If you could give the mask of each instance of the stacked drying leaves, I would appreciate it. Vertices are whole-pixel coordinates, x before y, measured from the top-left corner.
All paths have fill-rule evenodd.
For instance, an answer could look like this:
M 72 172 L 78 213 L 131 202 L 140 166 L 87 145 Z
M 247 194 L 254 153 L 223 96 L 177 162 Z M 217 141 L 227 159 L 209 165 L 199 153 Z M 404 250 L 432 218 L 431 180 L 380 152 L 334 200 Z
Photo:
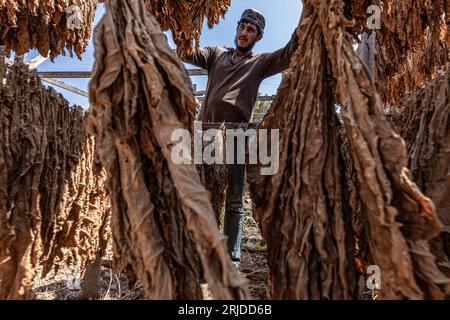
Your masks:
M 0 0 L 0 45 L 5 45 L 8 54 L 11 50 L 20 55 L 26 53 L 30 49 L 36 48 L 42 56 L 47 57 L 48 55 L 53 58 L 60 54 L 64 54 L 64 49 L 67 48 L 71 56 L 74 50 L 79 59 L 89 43 L 94 16 L 98 0 L 48 0 L 44 1 L 32 0 Z M 68 24 L 68 18 L 72 23 Z
M 435 0 L 431 1 L 417 0 L 377 0 L 373 1 L 359 0 L 357 1 L 346 1 L 347 14 L 356 20 L 356 26 L 352 27 L 355 32 L 371 32 L 366 25 L 368 18 L 373 14 L 365 12 L 370 5 L 378 5 L 381 9 L 380 30 L 376 29 L 377 39 L 377 68 L 375 76 L 382 101 L 390 105 L 398 106 L 402 104 L 404 93 L 415 90 L 425 83 L 433 79 L 436 69 L 444 69 L 448 58 L 448 48 L 450 44 L 450 36 L 446 22 L 450 17 L 450 7 L 447 0 Z M 370 23 L 376 21 L 369 18 Z
M 233 130 L 233 132 L 239 132 L 239 130 L 255 130 L 258 125 L 254 123 L 202 123 L 203 136 L 208 138 L 203 140 L 203 153 L 209 155 L 212 163 L 202 163 L 197 166 L 201 181 L 205 188 L 211 192 L 212 196 L 212 203 L 213 209 L 216 214 L 217 221 L 220 221 L 220 215 L 223 210 L 225 203 L 226 193 L 228 186 L 228 165 L 224 164 L 226 156 L 226 130 Z M 249 159 L 248 154 L 244 161 Z M 213 132 L 209 130 L 213 128 Z M 248 149 L 245 151 L 248 153 Z
M 219 224 L 220 220 L 220 214 L 223 209 L 225 204 L 226 190 L 228 185 L 227 174 L 227 170 L 226 165 L 222 164 L 216 164 L 210 165 L 206 164 L 202 164 L 197 166 L 197 168 L 200 178 L 202 184 L 207 190 L 211 192 L 211 203 L 213 210 L 216 215 L 216 220 Z
M 314 8 L 314 14 L 303 22 L 300 47 L 291 62 L 292 70 L 283 81 L 273 105 L 260 125 L 263 129 L 280 128 L 280 168 L 278 174 L 269 178 L 253 177 L 251 183 L 255 212 L 268 246 L 268 262 L 271 270 L 270 291 L 271 297 L 277 299 L 338 299 L 361 298 L 363 284 L 356 281 L 368 265 L 378 265 L 381 270 L 381 297 L 385 299 L 422 298 L 441 298 L 448 294 L 448 279 L 440 273 L 426 241 L 435 237 L 440 232 L 433 204 L 430 199 L 424 196 L 408 176 L 406 148 L 403 141 L 394 131 L 382 112 L 379 98 L 369 76 L 353 49 L 351 35 L 345 31 L 352 24 L 344 16 L 344 0 L 321 1 L 317 0 L 304 0 Z
M 447 71 L 418 91 L 407 95 L 403 107 L 393 121 L 395 126 L 404 138 L 408 146 L 410 167 L 412 175 L 426 195 L 432 199 L 436 206 L 437 213 L 443 226 L 440 238 L 432 241 L 433 252 L 439 259 L 439 264 L 446 275 L 450 276 L 450 177 L 450 76 L 448 68 Z
M 211 203 L 216 216 L 216 221 L 220 223 L 220 215 L 225 203 L 226 191 L 228 184 L 228 178 L 227 180 L 228 173 L 226 164 L 214 163 L 211 164 L 204 163 L 196 165 L 202 185 L 204 185 L 206 189 L 211 192 Z M 203 123 L 202 130 L 204 135 L 208 135 L 210 138 L 220 144 L 220 138 L 223 144 L 226 140 L 226 128 L 225 123 Z M 216 155 L 216 149 L 211 150 L 211 143 L 203 139 L 202 150 L 206 151 L 210 150 L 210 155 L 220 157 L 225 155 L 224 148 L 220 149 L 220 154 Z M 209 129 L 218 129 L 218 136 L 215 131 L 212 135 L 207 134 Z
M 170 29 L 172 33 L 174 41 L 181 56 L 189 54 L 193 47 L 198 47 L 204 19 L 206 17 L 209 29 L 218 23 L 220 18 L 224 16 L 232 0 L 145 0 L 147 8 L 159 21 L 164 31 Z
M 3 80 L 0 95 L 0 299 L 30 298 L 30 286 L 38 262 L 43 264 L 45 274 L 53 267 L 65 262 L 78 265 L 81 270 L 100 253 L 106 249 L 108 234 L 109 201 L 103 186 L 106 179 L 106 173 L 94 159 L 95 149 L 93 137 L 87 138 L 84 127 L 85 117 L 82 108 L 70 108 L 62 96 L 50 89 L 45 89 L 36 74 L 29 71 L 25 65 L 17 63 L 11 67 L 0 67 L 0 74 Z
M 91 131 L 95 134 L 101 160 L 108 172 L 108 188 L 112 203 L 113 248 L 116 266 L 121 270 L 127 269 L 130 275 L 136 275 L 142 282 L 148 299 L 202 299 L 202 293 L 199 283 L 199 266 L 203 265 L 204 275 L 215 298 L 237 299 L 249 297 L 246 284 L 230 261 L 223 238 L 219 232 L 209 194 L 201 184 L 194 164 L 177 165 L 172 161 L 171 152 L 175 144 L 171 142 L 171 136 L 175 129 L 185 129 L 192 133 L 196 105 L 187 73 L 177 56 L 172 52 L 156 19 L 147 12 L 142 1 L 124 0 L 109 0 L 106 5 L 106 13 L 95 32 L 95 64 L 90 89 L 92 108 L 90 119 Z

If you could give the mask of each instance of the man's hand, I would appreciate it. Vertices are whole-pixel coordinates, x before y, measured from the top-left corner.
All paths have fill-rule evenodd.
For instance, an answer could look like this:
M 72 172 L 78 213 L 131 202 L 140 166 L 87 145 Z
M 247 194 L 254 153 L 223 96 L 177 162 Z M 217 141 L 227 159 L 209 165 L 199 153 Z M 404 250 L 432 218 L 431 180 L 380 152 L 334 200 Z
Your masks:
M 310 16 L 313 12 L 313 8 L 304 4 L 304 1 L 302 1 L 303 3 L 303 8 L 301 17 L 298 25 L 296 29 L 297 38 L 300 39 L 301 34 L 300 30 L 300 26 L 304 18 L 306 18 Z

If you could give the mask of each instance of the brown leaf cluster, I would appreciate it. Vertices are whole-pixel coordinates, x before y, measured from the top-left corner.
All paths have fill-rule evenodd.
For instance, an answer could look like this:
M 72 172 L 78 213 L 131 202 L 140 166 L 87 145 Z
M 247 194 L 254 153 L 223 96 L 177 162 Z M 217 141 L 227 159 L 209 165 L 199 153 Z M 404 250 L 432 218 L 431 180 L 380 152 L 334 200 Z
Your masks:
M 54 58 L 58 55 L 65 54 L 65 49 L 67 49 L 71 57 L 74 51 L 79 59 L 89 43 L 94 18 L 98 0 L 0 0 L 0 45 L 5 46 L 7 55 L 12 51 L 19 55 L 25 54 L 31 49 L 37 49 L 42 56 Z M 78 6 L 80 23 L 79 25 L 71 25 L 75 28 L 71 31 L 67 24 L 69 17 L 75 17 L 75 12 L 68 14 L 67 9 L 73 5 Z
M 224 18 L 226 12 L 232 1 L 230 0 L 145 0 L 147 9 L 156 17 L 162 28 L 165 31 L 170 29 L 178 51 L 182 56 L 191 52 L 192 48 L 199 46 L 200 35 L 203 27 L 204 20 L 206 19 L 208 27 L 211 28 L 218 23 L 221 17 Z
M 172 150 L 176 143 L 170 140 L 175 129 L 186 129 L 192 134 L 196 105 L 188 75 L 179 59 L 170 48 L 156 19 L 148 13 L 142 1 L 122 0 L 111 0 L 106 3 L 106 13 L 95 31 L 95 64 L 90 89 L 91 105 L 90 130 L 96 137 L 100 158 L 108 173 L 107 187 L 112 200 L 112 224 L 114 257 L 117 268 L 128 272 L 140 280 L 149 299 L 202 299 L 202 293 L 199 283 L 200 277 L 199 268 L 201 263 L 211 291 L 215 299 L 240 299 L 249 297 L 247 285 L 230 261 L 226 248 L 224 236 L 220 234 L 208 191 L 203 187 L 194 164 L 174 164 L 172 157 Z
M 449 177 L 450 165 L 450 75 L 448 70 L 437 76 L 436 80 L 430 82 L 422 88 L 406 95 L 403 106 L 395 112 L 390 111 L 390 117 L 395 127 L 405 140 L 409 151 L 409 167 L 414 179 L 426 195 L 432 199 L 436 207 L 437 214 L 442 224 L 440 237 L 432 240 L 431 245 L 434 253 L 438 258 L 441 269 L 448 277 L 450 273 L 450 181 Z
M 346 1 L 346 7 L 348 16 L 354 19 L 356 24 L 350 28 L 356 33 L 372 31 L 367 28 L 366 22 L 371 13 L 365 12 L 370 5 L 378 5 L 381 9 L 381 29 L 375 30 L 377 38 L 377 65 L 375 77 L 382 102 L 391 106 L 400 106 L 403 101 L 404 94 L 410 91 L 415 91 L 427 82 L 434 79 L 437 70 L 445 69 L 448 58 L 448 50 L 450 43 L 450 35 L 448 27 L 450 16 L 450 8 L 448 0 L 378 0 L 374 1 L 362 0 Z
M 268 247 L 268 259 L 271 275 L 269 287 L 273 299 L 362 299 L 367 267 L 376 264 L 381 270 L 381 299 L 400 299 L 443 298 L 448 292 L 448 279 L 440 273 L 427 241 L 439 234 L 439 223 L 432 201 L 423 194 L 411 179 L 407 166 L 407 155 L 404 141 L 394 130 L 384 115 L 380 99 L 370 76 L 353 49 L 352 36 L 349 32 L 354 23 L 345 17 L 345 3 L 341 0 L 324 1 L 310 0 L 304 2 L 314 7 L 314 13 L 302 23 L 301 45 L 291 61 L 292 70 L 283 80 L 276 98 L 261 124 L 264 129 L 280 128 L 280 170 L 272 178 L 252 176 L 251 187 L 255 211 Z
M 110 213 L 109 199 L 104 188 L 106 172 L 95 159 L 95 145 L 93 137 L 87 136 L 85 132 L 85 116 L 81 107 L 70 107 L 65 99 L 54 91 L 43 87 L 38 76 L 21 63 L 17 63 L 10 67 L 1 66 L 0 74 L 3 81 L 0 86 L 0 299 L 16 299 L 31 298 L 30 287 L 37 265 L 43 265 L 45 275 L 54 267 L 56 272 L 60 264 L 76 265 L 82 272 L 88 263 L 94 260 L 96 254 L 104 252 L 110 233 L 108 228 Z

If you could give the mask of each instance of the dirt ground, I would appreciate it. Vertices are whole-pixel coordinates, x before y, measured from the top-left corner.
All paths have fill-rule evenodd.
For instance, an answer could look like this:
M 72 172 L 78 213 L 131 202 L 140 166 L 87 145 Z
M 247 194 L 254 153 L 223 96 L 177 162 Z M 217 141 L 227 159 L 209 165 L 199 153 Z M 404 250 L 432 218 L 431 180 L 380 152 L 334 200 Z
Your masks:
M 239 270 L 243 276 L 248 277 L 251 296 L 256 300 L 265 299 L 266 295 L 266 283 L 269 272 L 266 259 L 266 252 L 265 248 L 261 242 L 262 238 L 258 227 L 252 216 L 251 202 L 248 192 L 244 197 L 244 225 L 242 245 L 242 259 L 239 266 Z M 80 277 L 79 270 L 68 268 L 61 268 L 55 276 L 53 270 L 46 278 L 40 277 L 42 269 L 36 270 L 37 274 L 33 286 L 33 290 L 38 300 L 74 300 L 82 298 L 82 280 Z M 110 267 L 102 266 L 100 277 L 99 294 L 98 299 L 103 300 L 135 300 L 144 299 L 144 291 L 142 285 L 138 282 L 131 286 L 126 276 L 112 271 Z M 205 299 L 212 299 L 211 293 L 209 292 L 207 284 L 201 284 Z M 112 253 L 103 259 L 112 259 Z

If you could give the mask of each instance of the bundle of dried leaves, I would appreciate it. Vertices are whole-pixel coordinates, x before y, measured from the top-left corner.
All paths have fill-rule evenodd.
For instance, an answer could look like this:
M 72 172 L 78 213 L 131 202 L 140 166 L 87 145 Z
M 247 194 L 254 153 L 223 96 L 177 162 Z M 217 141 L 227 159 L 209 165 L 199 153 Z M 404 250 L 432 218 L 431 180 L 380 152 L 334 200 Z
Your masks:
M 225 204 L 226 191 L 228 183 L 227 175 L 228 173 L 226 164 L 215 163 L 211 164 L 203 163 L 196 166 L 200 177 L 201 182 L 211 194 L 211 203 L 216 216 L 216 221 L 220 224 L 220 216 Z M 225 124 L 219 123 L 203 123 L 202 130 L 206 135 L 209 129 L 217 129 L 217 134 L 221 135 L 222 146 L 225 146 L 226 136 L 225 132 L 226 128 Z M 206 150 L 210 144 L 211 143 L 203 139 L 202 150 Z M 224 160 L 225 153 L 223 147 L 221 153 Z M 219 139 L 215 136 L 210 139 Z M 216 142 L 220 145 L 220 141 Z M 211 151 L 215 153 L 215 150 Z
M 21 55 L 25 53 L 30 49 L 37 49 L 41 55 L 45 57 L 49 56 L 53 58 L 60 54 L 64 54 L 66 47 L 72 57 L 73 50 L 80 59 L 87 46 L 91 35 L 91 31 L 98 0 L 48 0 L 44 1 L 32 0 L 0 0 L 0 45 L 5 45 L 8 55 L 12 49 L 17 54 Z
M 192 133 L 196 105 L 187 73 L 177 56 L 172 52 L 156 19 L 148 13 L 142 1 L 122 0 L 111 0 L 106 3 L 106 13 L 95 32 L 95 64 L 90 89 L 92 108 L 90 119 L 91 131 L 95 134 L 101 160 L 108 172 L 108 188 L 112 203 L 113 248 L 116 265 L 120 270 L 127 270 L 141 280 L 148 299 L 202 299 L 202 294 L 199 282 L 199 271 L 200 261 L 210 288 L 215 298 L 236 299 L 249 297 L 246 282 L 239 274 L 229 259 L 223 236 L 219 232 L 209 194 L 202 185 L 194 164 L 176 165 L 172 160 L 171 153 L 175 143 L 171 142 L 171 135 L 175 129 L 186 129 Z
M 356 1 L 346 1 L 347 14 L 356 20 L 356 25 L 351 28 L 357 33 L 364 31 L 369 32 L 366 25 L 367 21 L 372 14 L 366 12 L 370 5 L 377 5 L 381 10 L 380 29 L 376 29 L 377 37 L 377 61 L 376 80 L 382 101 L 392 106 L 398 106 L 402 104 L 404 94 L 409 91 L 417 90 L 420 86 L 433 79 L 436 69 L 443 69 L 448 59 L 448 48 L 450 44 L 450 34 L 448 28 L 448 22 L 450 18 L 450 7 L 447 0 L 400 0 L 396 1 L 390 0 L 360 0 Z
M 352 46 L 352 36 L 346 32 L 353 24 L 344 17 L 344 0 L 306 0 L 314 9 L 314 14 L 303 22 L 300 47 L 291 62 L 292 70 L 283 81 L 273 105 L 261 124 L 262 128 L 281 128 L 280 145 L 280 168 L 278 173 L 270 178 L 252 177 L 251 184 L 255 211 L 268 245 L 268 260 L 271 271 L 270 290 L 273 299 L 336 299 L 361 298 L 361 287 L 356 281 L 359 272 L 366 271 L 367 265 L 378 265 L 381 271 L 381 297 L 385 299 L 421 298 L 428 297 L 436 298 L 444 296 L 448 279 L 440 274 L 426 241 L 435 237 L 440 231 L 433 204 L 408 177 L 406 148 L 403 141 L 383 115 L 380 100 L 373 84 Z
M 207 190 L 211 192 L 212 205 L 218 222 L 220 219 L 220 215 L 224 208 L 228 183 L 228 165 L 225 164 L 226 154 L 227 135 L 225 130 L 230 130 L 234 135 L 233 140 L 238 136 L 241 130 L 245 136 L 245 130 L 254 130 L 258 127 L 256 123 L 229 123 L 231 122 L 217 123 L 202 123 L 202 128 L 203 134 L 209 137 L 203 139 L 203 152 L 209 154 L 219 161 L 211 164 L 203 163 L 197 166 L 201 181 Z M 245 149 L 246 155 L 244 161 L 249 164 L 248 147 Z M 231 139 L 232 133 L 227 138 Z M 216 155 L 216 151 L 221 154 Z M 246 138 L 248 144 L 249 138 Z
M 442 231 L 439 239 L 434 239 L 431 243 L 434 254 L 439 258 L 439 266 L 446 275 L 450 277 L 450 181 L 449 177 L 450 169 L 450 75 L 448 70 L 440 75 L 436 80 L 429 83 L 423 88 L 406 96 L 403 106 L 397 112 L 393 118 L 394 125 L 406 141 L 409 152 L 409 164 L 412 175 L 426 195 L 432 199 L 436 206 L 436 210 L 442 224 Z
M 107 228 L 110 205 L 103 185 L 106 179 L 106 173 L 94 159 L 94 140 L 86 136 L 84 127 L 85 119 L 83 110 L 78 107 L 70 108 L 64 98 L 51 89 L 45 89 L 36 74 L 29 71 L 26 65 L 17 63 L 11 67 L 0 66 L 0 74 L 3 80 L 0 95 L 0 299 L 17 299 L 30 297 L 30 286 L 38 263 L 42 263 L 46 274 L 54 266 L 64 263 L 77 264 L 81 271 L 89 262 L 94 260 L 96 253 L 102 253 L 106 248 L 109 233 Z
M 178 53 L 182 56 L 190 53 L 193 47 L 198 47 L 204 19 L 206 18 L 209 29 L 219 22 L 220 17 L 223 18 L 231 3 L 231 0 L 198 0 L 194 1 L 190 0 L 145 0 L 147 8 L 159 21 L 164 31 L 171 29 L 174 41 L 177 46 Z

